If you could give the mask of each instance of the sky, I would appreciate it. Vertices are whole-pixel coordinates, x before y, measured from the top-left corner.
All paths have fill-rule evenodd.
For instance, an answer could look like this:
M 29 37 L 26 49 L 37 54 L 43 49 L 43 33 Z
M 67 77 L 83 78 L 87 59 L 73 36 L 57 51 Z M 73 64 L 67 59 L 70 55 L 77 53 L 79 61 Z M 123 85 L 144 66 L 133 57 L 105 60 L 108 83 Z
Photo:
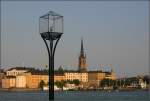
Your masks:
M 116 73 L 118 77 L 130 76 L 141 75 L 149 74 L 149 37 L 149 8 L 148 1 L 106 1 L 66 1 L 26 1 L 2 1 L 1 4 L 1 62 L 2 68 L 6 69 L 11 67 L 18 66 L 25 66 L 39 68 L 45 68 L 45 65 L 48 64 L 48 56 L 46 48 L 44 43 L 42 39 L 39 34 L 39 17 L 43 15 L 49 11 L 53 11 L 63 16 L 64 18 L 64 33 L 59 42 L 57 46 L 55 58 L 55 70 L 61 65 L 63 65 L 65 69 L 78 69 L 78 59 L 80 51 L 81 36 L 84 40 L 84 47 L 86 54 L 87 58 L 88 70 L 99 70 L 101 69 L 106 70 L 107 66 L 103 67 L 105 68 L 100 67 L 100 64 L 113 64 L 113 68 Z

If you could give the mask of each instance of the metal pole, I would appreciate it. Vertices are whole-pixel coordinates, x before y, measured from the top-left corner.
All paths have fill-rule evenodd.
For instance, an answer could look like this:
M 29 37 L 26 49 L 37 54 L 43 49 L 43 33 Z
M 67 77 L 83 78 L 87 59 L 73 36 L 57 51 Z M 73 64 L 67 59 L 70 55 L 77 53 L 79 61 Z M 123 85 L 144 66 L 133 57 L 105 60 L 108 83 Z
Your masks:
M 49 75 L 50 77 L 49 77 L 50 79 L 49 80 L 50 83 L 49 83 L 49 91 L 50 93 L 49 93 L 49 100 L 54 100 L 54 55 L 55 55 L 56 46 L 57 46 L 58 42 L 60 40 L 60 38 L 58 38 L 55 43 L 55 44 L 53 43 L 53 40 L 50 40 L 50 54 L 49 54 Z M 54 45 L 53 44 L 54 44 Z
M 51 53 L 49 57 L 49 100 L 54 100 L 54 62 L 53 49 L 53 40 L 50 40 L 50 48 L 49 48 Z
M 53 40 L 50 40 L 50 47 L 48 47 L 48 45 L 45 39 L 42 37 L 42 40 L 43 38 L 45 45 L 46 43 L 46 47 L 48 52 L 49 64 L 49 100 L 54 100 L 54 55 L 53 44 Z

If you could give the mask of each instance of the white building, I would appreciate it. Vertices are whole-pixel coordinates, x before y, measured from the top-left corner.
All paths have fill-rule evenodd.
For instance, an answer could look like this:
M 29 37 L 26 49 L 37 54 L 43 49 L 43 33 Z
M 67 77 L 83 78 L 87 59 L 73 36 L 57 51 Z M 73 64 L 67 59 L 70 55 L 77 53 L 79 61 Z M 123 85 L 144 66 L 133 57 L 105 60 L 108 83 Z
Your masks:
M 139 79 L 139 84 L 142 89 L 146 89 L 147 85 L 145 80 L 145 82 L 141 79 Z
M 83 72 L 79 73 L 81 72 L 71 71 L 66 72 L 64 73 L 65 77 L 65 80 L 73 80 L 77 79 L 82 82 L 88 82 L 88 73 L 87 72 Z
M 6 71 L 6 75 L 9 76 L 15 76 L 19 75 L 28 71 L 28 70 L 25 69 L 21 67 L 15 67 L 17 68 L 12 68 Z
M 16 75 L 16 88 L 26 88 L 26 76 L 22 75 L 18 75 L 17 77 Z

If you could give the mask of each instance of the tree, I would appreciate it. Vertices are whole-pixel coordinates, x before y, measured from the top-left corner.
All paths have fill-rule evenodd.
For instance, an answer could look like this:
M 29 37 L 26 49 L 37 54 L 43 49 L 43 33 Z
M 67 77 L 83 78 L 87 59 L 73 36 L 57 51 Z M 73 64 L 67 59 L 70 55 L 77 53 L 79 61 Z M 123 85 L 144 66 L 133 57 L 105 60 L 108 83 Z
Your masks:
M 130 86 L 132 82 L 128 77 L 126 80 L 125 78 L 125 86 Z
M 39 86 L 43 91 L 43 85 L 44 87 L 45 83 L 42 79 L 39 84 Z
M 150 78 L 149 76 L 144 76 L 143 81 L 147 83 L 148 84 L 149 84 Z
M 100 85 L 101 87 L 110 86 L 114 86 L 116 81 L 111 79 L 104 79 L 100 81 Z
M 77 87 L 80 83 L 81 82 L 77 79 L 74 79 L 73 81 L 73 85 L 74 83 Z
M 55 84 L 58 88 L 62 88 L 63 90 L 63 87 L 66 83 L 66 81 L 62 80 L 60 81 L 56 81 Z
M 100 86 L 102 87 L 109 86 L 109 79 L 104 79 L 100 81 Z
M 64 74 L 64 71 L 61 65 L 58 69 L 58 71 L 60 74 Z

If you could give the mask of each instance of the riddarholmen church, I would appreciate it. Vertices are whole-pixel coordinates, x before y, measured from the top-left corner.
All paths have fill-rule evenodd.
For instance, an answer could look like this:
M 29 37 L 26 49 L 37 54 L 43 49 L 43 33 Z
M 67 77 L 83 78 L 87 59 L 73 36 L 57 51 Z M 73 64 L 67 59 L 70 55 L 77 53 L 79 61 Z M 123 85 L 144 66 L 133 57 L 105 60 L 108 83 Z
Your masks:
M 78 68 L 79 72 L 83 72 L 87 71 L 86 57 L 86 55 L 84 51 L 83 42 L 83 37 L 81 40 L 81 47 L 79 59 L 79 66 L 78 64 L 79 70 Z
M 101 80 L 105 79 L 109 78 L 107 79 L 112 79 L 112 80 L 116 79 L 115 73 L 114 72 L 112 68 L 111 71 L 107 72 L 109 71 L 96 70 L 98 71 L 88 71 L 87 66 L 86 57 L 86 53 L 84 52 L 83 39 L 82 37 L 81 42 L 81 48 L 79 57 L 78 70 L 76 71 L 65 71 L 65 72 L 67 79 L 72 80 L 76 79 L 77 76 L 82 83 L 87 85 L 90 86 L 98 87 Z

